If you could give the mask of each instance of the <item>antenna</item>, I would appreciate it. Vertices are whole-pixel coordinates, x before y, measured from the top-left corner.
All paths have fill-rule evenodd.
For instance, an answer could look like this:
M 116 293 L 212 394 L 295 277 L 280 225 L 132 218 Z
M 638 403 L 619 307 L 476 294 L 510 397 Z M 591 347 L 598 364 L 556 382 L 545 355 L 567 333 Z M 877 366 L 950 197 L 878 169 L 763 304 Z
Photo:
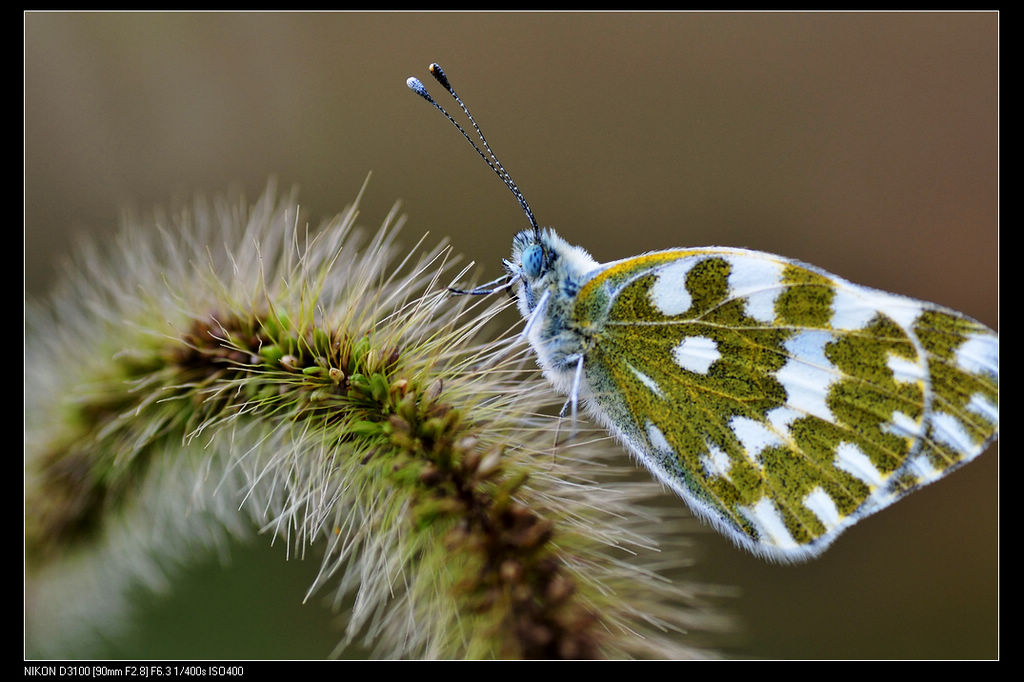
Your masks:
M 453 97 L 467 117 L 481 141 L 486 154 L 481 150 L 462 126 L 439 104 L 432 97 L 421 82 L 416 77 L 409 77 L 406 82 L 407 86 L 437 109 L 454 125 L 473 148 L 503 182 L 516 198 L 524 211 L 538 238 L 540 234 L 540 228 L 527 201 L 517 186 L 491 149 L 486 139 L 471 113 L 460 97 L 455 92 L 440 65 L 433 63 L 428 67 L 431 74 L 449 93 Z

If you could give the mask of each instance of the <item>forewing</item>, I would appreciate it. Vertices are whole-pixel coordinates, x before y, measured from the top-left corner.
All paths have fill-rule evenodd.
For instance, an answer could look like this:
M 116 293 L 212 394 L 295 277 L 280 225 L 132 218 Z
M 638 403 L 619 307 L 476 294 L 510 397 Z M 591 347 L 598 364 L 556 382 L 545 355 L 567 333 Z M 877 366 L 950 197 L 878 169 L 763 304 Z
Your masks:
M 658 252 L 608 265 L 580 290 L 574 314 L 577 327 L 589 331 L 584 366 L 590 410 L 634 451 L 644 464 L 721 530 L 752 551 L 785 560 L 819 554 L 844 528 L 976 457 L 997 434 L 998 342 L 995 332 L 953 310 L 855 285 L 805 264 L 763 253 L 728 248 Z

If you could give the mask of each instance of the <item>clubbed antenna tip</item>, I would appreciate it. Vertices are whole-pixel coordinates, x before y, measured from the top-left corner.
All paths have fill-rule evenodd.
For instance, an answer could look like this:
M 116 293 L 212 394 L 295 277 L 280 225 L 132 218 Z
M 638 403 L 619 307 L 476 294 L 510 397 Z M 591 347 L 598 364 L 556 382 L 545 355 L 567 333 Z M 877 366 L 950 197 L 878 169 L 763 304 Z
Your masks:
M 491 149 L 480 128 L 467 107 L 454 90 L 442 68 L 436 63 L 432 63 L 429 67 L 429 71 L 436 81 L 444 87 L 453 98 L 465 114 L 481 142 L 483 149 L 478 146 L 464 128 L 438 103 L 434 100 L 420 80 L 414 77 L 407 78 L 406 83 L 411 90 L 423 98 L 442 113 L 456 128 L 470 144 L 477 153 L 488 165 L 514 195 L 525 213 L 534 231 L 539 236 L 540 228 L 527 201 L 510 176 Z
M 433 99 L 428 92 L 420 80 L 414 77 L 409 77 L 406 81 L 407 86 L 414 92 L 430 102 L 433 102 Z

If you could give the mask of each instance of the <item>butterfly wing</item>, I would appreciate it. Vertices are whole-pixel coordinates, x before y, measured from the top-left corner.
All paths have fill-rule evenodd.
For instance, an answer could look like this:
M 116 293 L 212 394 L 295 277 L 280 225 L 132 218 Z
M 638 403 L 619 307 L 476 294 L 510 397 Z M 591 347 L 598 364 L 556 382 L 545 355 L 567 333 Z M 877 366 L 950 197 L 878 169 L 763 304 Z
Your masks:
M 591 412 L 626 443 L 645 465 L 721 531 L 753 552 L 785 561 L 818 555 L 847 527 L 919 487 L 937 479 L 978 455 L 997 434 L 998 340 L 994 331 L 950 309 L 848 283 L 817 268 L 769 254 L 735 249 L 698 249 L 653 253 L 607 265 L 588 280 L 577 295 L 573 322 L 586 336 L 583 395 Z

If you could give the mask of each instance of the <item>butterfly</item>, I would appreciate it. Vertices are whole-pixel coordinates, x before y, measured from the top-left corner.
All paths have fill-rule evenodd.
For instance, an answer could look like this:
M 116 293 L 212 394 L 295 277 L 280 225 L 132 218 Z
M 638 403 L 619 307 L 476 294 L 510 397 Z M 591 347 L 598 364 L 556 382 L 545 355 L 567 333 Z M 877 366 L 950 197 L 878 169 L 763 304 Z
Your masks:
M 602 264 L 538 223 L 522 193 L 491 150 L 479 126 L 439 65 L 431 64 L 430 73 L 464 111 L 481 145 L 412 77 L 406 85 L 434 106 L 455 126 L 516 197 L 531 226 L 515 235 L 502 278 L 458 294 L 481 295 L 507 290 L 514 293 L 525 322 L 524 331 L 546 379 L 567 398 L 575 418 L 579 404 L 698 515 L 743 548 L 771 560 L 796 561 L 818 556 L 847 528 L 919 488 L 942 477 L 979 455 L 998 434 L 998 336 L 993 330 L 952 309 L 855 284 L 813 266 L 773 254 L 725 247 L 668 249 Z

